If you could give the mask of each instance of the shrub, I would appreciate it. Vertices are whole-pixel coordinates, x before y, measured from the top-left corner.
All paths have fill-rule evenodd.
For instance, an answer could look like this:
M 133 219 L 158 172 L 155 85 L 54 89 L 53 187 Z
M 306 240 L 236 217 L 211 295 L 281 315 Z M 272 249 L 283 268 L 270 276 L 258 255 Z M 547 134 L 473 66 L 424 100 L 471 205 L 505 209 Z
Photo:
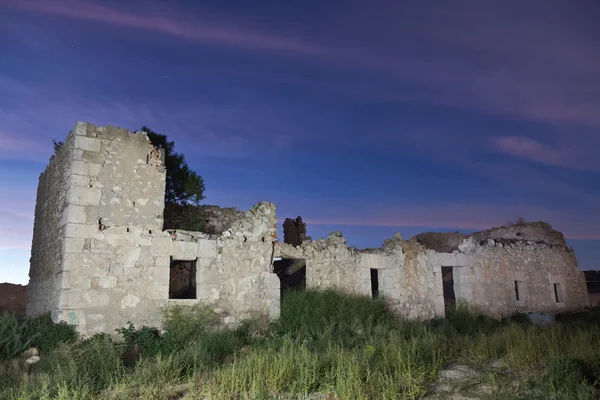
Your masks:
M 570 355 L 553 356 L 549 361 L 546 368 L 544 379 L 548 387 L 552 393 L 560 394 L 565 393 L 565 394 L 577 392 L 581 386 L 587 386 L 591 383 L 586 376 L 586 371 L 587 367 L 583 361 Z
M 124 338 L 125 352 L 135 350 L 143 357 L 153 357 L 166 350 L 165 341 L 161 336 L 160 332 L 157 328 L 144 326 L 138 330 L 130 321 L 128 325 L 129 326 L 115 330 Z
M 331 290 L 321 292 L 311 290 L 303 292 L 289 291 L 282 301 L 280 318 L 274 325 L 275 332 L 281 336 L 286 335 L 316 345 L 321 346 L 329 342 L 339 344 L 345 347 L 353 346 L 362 343 L 375 332 L 377 328 L 386 328 L 394 325 L 398 322 L 382 300 L 374 300 L 365 296 L 347 295 Z
M 186 347 L 189 343 L 197 341 L 208 331 L 214 329 L 217 325 L 218 321 L 217 316 L 211 308 L 201 304 L 196 304 L 192 306 L 183 306 L 177 305 L 163 309 L 163 317 L 164 337 L 167 342 L 171 350 L 180 350 Z
M 471 336 L 482 333 L 490 333 L 502 326 L 502 322 L 490 317 L 482 315 L 474 309 L 466 304 L 458 302 L 454 308 L 449 309 L 446 313 L 446 317 L 445 322 L 454 333 L 465 334 Z
M 67 324 L 64 320 L 59 323 L 54 323 L 49 312 L 31 318 L 27 318 L 25 324 L 27 334 L 35 337 L 31 345 L 36 348 L 42 353 L 47 352 L 55 348 L 61 343 L 73 343 L 77 340 L 79 336 L 75 326 Z
M 40 334 L 33 335 L 29 333 L 25 322 L 21 321 L 13 314 L 8 312 L 5 312 L 0 315 L 0 360 L 5 360 L 13 358 L 19 355 L 31 347 L 33 340 Z

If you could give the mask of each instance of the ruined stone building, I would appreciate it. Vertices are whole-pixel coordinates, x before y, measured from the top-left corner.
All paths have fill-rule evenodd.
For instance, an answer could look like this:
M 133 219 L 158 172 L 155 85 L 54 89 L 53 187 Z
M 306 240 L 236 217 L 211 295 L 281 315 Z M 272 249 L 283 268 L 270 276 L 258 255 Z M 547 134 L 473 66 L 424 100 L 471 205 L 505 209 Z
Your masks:
M 397 314 L 413 319 L 426 319 L 445 315 L 445 308 L 450 301 L 463 301 L 492 316 L 500 316 L 520 311 L 553 312 L 582 309 L 588 305 L 585 283 L 572 250 L 566 246 L 563 235 L 544 223 L 530 223 L 496 228 L 470 235 L 427 233 L 405 241 L 398 235 L 384 242 L 382 248 L 361 250 L 348 247 L 342 233 L 334 232 L 324 239 L 311 240 L 301 219 L 285 220 L 287 243 L 277 241 L 277 222 L 274 203 L 261 202 L 243 214 L 240 210 L 212 208 L 207 214 L 208 233 L 163 229 L 165 174 L 161 153 L 142 132 L 133 133 L 113 127 L 98 127 L 85 123 L 78 123 L 40 177 L 37 198 L 27 304 L 28 315 L 50 311 L 54 320 L 75 324 L 83 334 L 113 331 L 130 321 L 137 325 L 160 325 L 160 309 L 170 304 L 209 304 L 228 326 L 260 313 L 275 319 L 279 316 L 282 288 L 340 289 L 347 292 L 382 298 Z

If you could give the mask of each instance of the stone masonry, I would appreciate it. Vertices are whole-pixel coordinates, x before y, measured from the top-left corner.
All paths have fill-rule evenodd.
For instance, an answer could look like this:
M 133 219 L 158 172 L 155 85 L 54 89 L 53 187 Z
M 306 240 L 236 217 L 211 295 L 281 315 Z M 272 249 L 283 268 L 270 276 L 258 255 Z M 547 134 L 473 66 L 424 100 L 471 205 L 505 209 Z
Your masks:
M 377 289 L 378 295 L 398 314 L 411 319 L 427 319 L 446 315 L 441 268 L 453 268 L 452 288 L 457 301 L 469 303 L 485 314 L 501 316 L 517 312 L 552 312 L 583 309 L 589 303 L 584 279 L 572 250 L 565 246 L 564 237 L 545 223 L 518 224 L 470 234 L 423 234 L 406 241 L 398 234 L 377 249 L 358 250 L 348 247 L 342 233 L 334 232 L 324 239 L 295 241 L 291 244 L 277 241 L 275 205 L 263 201 L 244 213 L 236 209 L 211 208 L 210 223 L 216 232 L 206 233 L 163 229 L 165 174 L 161 153 L 142 132 L 134 133 L 113 127 L 98 127 L 85 123 L 78 123 L 40 177 L 37 196 L 27 306 L 29 316 L 50 311 L 54 321 L 66 321 L 86 335 L 102 332 L 112 333 L 130 321 L 137 325 L 161 326 L 160 310 L 173 304 L 188 305 L 199 303 L 208 305 L 220 316 L 222 324 L 233 326 L 260 313 L 273 320 L 279 317 L 280 281 L 274 270 L 274 258 L 303 259 L 306 266 L 305 286 L 312 289 L 334 289 L 369 296 Z M 170 265 L 173 260 L 195 263 L 196 299 L 169 299 Z

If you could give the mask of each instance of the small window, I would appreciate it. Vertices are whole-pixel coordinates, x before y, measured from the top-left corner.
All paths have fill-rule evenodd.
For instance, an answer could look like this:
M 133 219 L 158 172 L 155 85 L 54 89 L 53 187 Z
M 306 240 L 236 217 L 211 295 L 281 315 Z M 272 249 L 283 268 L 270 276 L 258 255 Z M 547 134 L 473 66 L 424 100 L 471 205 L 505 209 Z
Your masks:
M 171 259 L 170 269 L 169 290 L 169 299 L 197 299 L 196 286 L 196 260 L 192 261 L 183 261 Z
M 521 295 L 522 297 L 522 290 L 521 292 L 522 283 L 519 281 L 514 280 L 515 293 L 515 297 L 516 301 L 520 301 L 522 300 Z
M 559 283 L 554 283 L 554 289 L 555 301 L 558 303 L 562 303 L 563 301 L 563 297 L 561 284 Z
M 378 270 L 376 269 L 370 269 L 371 283 L 372 298 L 376 299 L 377 298 L 379 297 L 379 289 Z

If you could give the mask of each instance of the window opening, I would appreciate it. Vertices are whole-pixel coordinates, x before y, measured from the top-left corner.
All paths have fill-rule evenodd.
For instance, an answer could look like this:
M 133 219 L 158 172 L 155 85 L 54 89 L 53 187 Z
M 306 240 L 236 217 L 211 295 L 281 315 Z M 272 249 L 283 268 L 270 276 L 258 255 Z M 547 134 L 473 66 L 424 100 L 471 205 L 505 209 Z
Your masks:
M 379 296 L 379 287 L 378 270 L 376 269 L 370 269 L 371 285 L 372 298 L 376 300 Z
M 171 258 L 170 268 L 169 291 L 169 299 L 197 299 L 196 286 L 196 260 L 190 261 L 174 260 Z
M 554 283 L 554 287 L 555 301 L 558 303 L 563 302 L 562 290 L 561 285 L 560 283 Z

